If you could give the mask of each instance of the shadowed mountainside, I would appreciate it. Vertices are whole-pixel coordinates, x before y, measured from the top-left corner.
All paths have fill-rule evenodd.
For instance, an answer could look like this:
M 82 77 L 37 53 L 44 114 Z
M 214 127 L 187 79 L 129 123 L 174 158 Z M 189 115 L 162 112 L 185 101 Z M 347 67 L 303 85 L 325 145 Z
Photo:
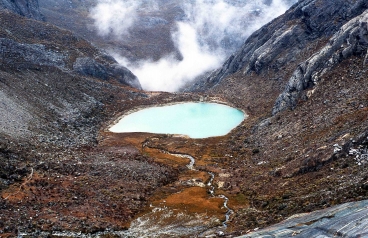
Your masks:
M 146 205 L 146 197 L 159 187 L 167 183 L 176 177 L 175 170 L 156 163 L 130 146 L 120 146 L 120 150 L 97 149 L 98 133 L 103 123 L 135 104 L 147 103 L 148 95 L 139 91 L 140 85 L 136 77 L 127 69 L 117 64 L 115 60 L 83 39 L 70 32 L 47 23 L 29 19 L 8 11 L 0 11 L 0 137 L 0 237 L 13 237 L 21 231 L 50 230 L 87 230 L 91 232 L 108 228 L 125 229 L 128 221 Z
M 40 12 L 38 0 L 16 0 L 18 1 L 10 0 L 4 0 L 0 1 L 0 10 L 2 10 L 6 9 L 10 11 L 26 17 L 32 18 L 38 20 L 44 20 L 44 17 Z
M 4 119 L 2 125 L 2 132 L 7 134 L 27 136 L 27 132 L 33 133 L 34 129 L 26 130 L 28 123 L 24 123 L 23 119 L 29 122 L 37 118 L 45 120 L 44 112 L 54 120 L 64 119 L 64 123 L 77 122 L 82 117 L 89 114 L 102 106 L 100 102 L 102 98 L 101 89 L 107 86 L 103 81 L 118 85 L 128 85 L 139 89 L 140 85 L 136 77 L 127 69 L 117 64 L 114 59 L 97 49 L 91 46 L 91 44 L 67 31 L 42 22 L 27 19 L 11 13 L 1 12 L 0 45 L 1 54 L 0 54 L 2 81 L 2 97 L 10 103 L 3 104 L 2 110 L 9 118 Z M 74 103 L 80 103 L 80 106 L 73 106 Z M 98 100 L 93 94 L 100 95 Z M 31 112 L 40 111 L 41 115 Z M 22 114 L 15 118 L 18 113 Z M 74 112 L 72 116 L 70 111 Z
M 171 39 L 171 31 L 175 26 L 175 21 L 183 15 L 183 11 L 179 6 L 180 1 L 175 0 L 165 1 L 158 1 L 160 8 L 153 12 L 146 12 L 144 3 L 139 14 L 139 20 L 134 29 L 130 34 L 119 37 L 111 34 L 106 36 L 99 35 L 94 25 L 94 21 L 89 15 L 91 10 L 98 2 L 92 0 L 82 1 L 77 1 L 39 0 L 40 10 L 47 21 L 60 27 L 70 30 L 83 37 L 93 42 L 102 48 L 115 50 L 113 51 L 132 60 L 146 59 L 150 58 L 156 60 L 172 52 L 176 51 L 173 41 Z M 146 5 L 150 5 L 148 1 Z

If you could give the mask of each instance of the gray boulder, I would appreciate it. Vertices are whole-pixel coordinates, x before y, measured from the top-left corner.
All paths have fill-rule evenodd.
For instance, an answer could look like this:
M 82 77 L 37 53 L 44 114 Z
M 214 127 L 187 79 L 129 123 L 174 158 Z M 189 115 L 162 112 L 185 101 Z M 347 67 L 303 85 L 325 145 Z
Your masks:
M 131 71 L 124 67 L 116 63 L 98 63 L 95 59 L 87 57 L 81 57 L 77 58 L 73 65 L 73 69 L 78 73 L 85 76 L 89 76 L 104 80 L 114 79 L 115 80 L 122 84 L 124 84 L 138 89 L 142 89 L 140 84 L 137 78 Z
M 339 237 L 367 237 L 368 233 L 366 228 L 368 224 L 367 214 L 368 210 L 368 200 L 357 202 L 353 202 L 340 205 L 311 213 L 295 215 L 280 223 L 264 229 L 256 231 L 240 237 L 243 238 L 263 238 L 273 237 L 282 238 L 295 237 L 299 238 L 310 237 L 322 237 L 326 238 Z
M 111 64 L 109 69 L 108 71 L 110 76 L 115 78 L 118 82 L 138 89 L 142 89 L 141 85 L 137 77 L 128 69 L 116 63 L 115 64 Z
M 73 65 L 73 69 L 80 74 L 86 76 L 90 76 L 98 78 L 103 80 L 107 80 L 108 79 L 107 68 L 103 65 L 97 62 L 94 59 L 87 57 L 86 57 L 77 58 Z

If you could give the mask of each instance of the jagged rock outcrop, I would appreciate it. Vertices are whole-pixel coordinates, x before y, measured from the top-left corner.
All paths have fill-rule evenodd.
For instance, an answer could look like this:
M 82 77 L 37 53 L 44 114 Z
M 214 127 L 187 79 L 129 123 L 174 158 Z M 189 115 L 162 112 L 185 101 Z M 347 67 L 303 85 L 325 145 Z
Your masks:
M 322 78 L 323 74 L 343 60 L 354 54 L 355 55 L 360 55 L 368 53 L 367 51 L 368 45 L 368 11 L 366 11 L 347 23 L 332 37 L 324 48 L 315 54 L 306 61 L 301 63 L 295 71 L 289 81 L 283 93 L 278 98 L 273 109 L 273 115 L 287 108 L 294 108 L 302 91 L 317 84 Z
M 38 0 L 1 0 L 0 3 L 0 10 L 5 9 L 23 16 L 37 20 L 39 20 L 43 21 L 44 17 L 41 13 L 39 9 L 39 5 Z
M 282 83 L 288 77 L 287 73 L 278 72 L 289 65 L 293 65 L 297 66 L 293 77 L 300 77 L 295 75 L 305 74 L 305 65 L 312 62 L 296 62 L 308 54 L 313 55 L 313 54 L 320 55 L 319 60 L 314 62 L 313 67 L 309 66 L 309 74 L 312 74 L 314 70 L 318 69 L 323 70 L 324 60 L 329 60 L 331 56 L 341 49 L 343 38 L 335 39 L 340 42 L 334 42 L 330 41 L 326 47 L 332 47 L 327 52 L 326 49 L 320 51 L 322 42 L 327 40 L 340 30 L 344 31 L 342 26 L 352 19 L 362 14 L 368 7 L 368 2 L 364 0 L 352 1 L 337 0 L 332 5 L 330 1 L 304 0 L 297 3 L 283 15 L 279 17 L 252 34 L 246 41 L 241 49 L 228 58 L 221 68 L 215 71 L 190 87 L 189 91 L 205 91 L 221 83 L 223 79 L 237 73 L 241 73 L 246 77 L 251 77 L 252 72 L 258 75 L 267 74 L 268 77 L 271 71 L 277 73 Z M 277 101 L 272 113 L 276 113 L 285 108 L 295 106 L 295 99 L 287 99 L 289 95 L 285 92 Z M 313 85 L 312 80 L 304 80 L 303 87 L 297 87 L 299 91 Z M 294 83 L 289 83 L 285 91 L 292 91 L 297 88 L 291 85 Z M 354 30 L 345 28 L 346 31 L 352 31 Z M 360 45 L 363 42 L 358 39 Z M 345 56 L 348 51 L 344 51 Z
M 73 65 L 73 69 L 77 72 L 82 75 L 94 77 L 104 80 L 108 80 L 109 78 L 113 78 L 118 81 L 118 82 L 138 89 L 142 89 L 140 84 L 137 78 L 131 71 L 117 63 L 113 63 L 108 65 L 107 66 L 98 62 L 92 58 L 86 57 L 77 58 Z M 114 61 L 113 59 L 110 60 Z

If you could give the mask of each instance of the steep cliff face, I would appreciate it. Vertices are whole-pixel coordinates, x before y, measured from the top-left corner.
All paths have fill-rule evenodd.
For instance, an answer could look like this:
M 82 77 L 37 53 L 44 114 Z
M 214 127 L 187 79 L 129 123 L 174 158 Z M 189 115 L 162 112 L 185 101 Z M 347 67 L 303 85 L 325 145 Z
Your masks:
M 40 13 L 38 0 L 1 0 L 0 3 L 0 10 L 2 9 L 6 9 L 10 11 L 20 15 L 38 20 L 44 20 L 44 16 Z
M 358 55 L 367 57 L 368 37 L 368 11 L 365 11 L 342 26 L 338 32 L 334 34 L 326 45 L 319 51 L 314 54 L 304 62 L 300 63 L 289 80 L 287 86 L 277 99 L 273 111 L 273 115 L 288 108 L 295 108 L 298 100 L 302 94 L 302 91 L 306 89 L 316 87 L 321 80 L 323 80 L 323 75 L 344 60 L 354 55 Z M 365 67 L 366 62 L 364 59 L 363 67 Z
M 361 37 L 365 30 L 360 27 L 368 3 L 364 0 L 352 1 L 335 0 L 333 4 L 329 1 L 304 0 L 297 3 L 283 15 L 258 30 L 248 38 L 241 49 L 228 58 L 222 67 L 192 86 L 190 90 L 195 91 L 204 91 L 217 86 L 222 87 L 222 80 L 235 74 L 242 74 L 244 79 L 259 76 L 273 78 L 279 80 L 279 86 L 272 90 L 277 91 L 287 83 L 285 90 L 278 98 L 272 111 L 274 114 L 282 110 L 295 107 L 301 91 L 314 85 L 313 77 L 318 78 L 316 70 L 321 73 L 345 58 L 353 54 L 362 54 L 366 43 Z M 324 64 L 329 60 L 335 63 Z M 342 26 L 352 20 L 348 26 Z M 342 57 L 337 56 L 343 51 Z

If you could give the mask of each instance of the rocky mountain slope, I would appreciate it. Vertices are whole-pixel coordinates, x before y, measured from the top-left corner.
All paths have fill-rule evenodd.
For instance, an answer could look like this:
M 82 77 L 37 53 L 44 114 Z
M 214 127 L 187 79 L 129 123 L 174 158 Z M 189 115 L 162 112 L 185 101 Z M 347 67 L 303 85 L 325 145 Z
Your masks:
M 44 20 L 44 16 L 40 13 L 39 4 L 37 0 L 24 1 L 24 0 L 17 1 L 11 0 L 4 0 L 0 2 L 0 9 L 3 10 L 5 9 L 18 14 L 24 16 L 38 20 Z
M 299 64 L 301 60 L 298 56 L 304 52 L 306 46 L 316 44 L 323 39 L 327 40 L 346 23 L 350 20 L 359 15 L 366 9 L 366 1 L 339 1 L 331 6 L 329 2 L 321 1 L 317 3 L 314 1 L 300 1 L 282 16 L 276 19 L 260 29 L 247 39 L 242 48 L 237 51 L 224 63 L 223 67 L 214 72 L 199 83 L 193 86 L 192 90 L 205 90 L 218 84 L 224 78 L 239 71 L 246 75 L 253 73 L 260 74 L 271 70 L 275 73 L 284 68 L 290 63 Z M 320 49 L 314 49 L 310 47 L 308 54 L 310 54 Z M 331 23 L 331 17 L 333 17 L 333 23 Z M 335 49 L 330 51 L 337 51 Z
M 128 221 L 146 205 L 145 197 L 159 187 L 175 178 L 176 174 L 175 170 L 156 163 L 129 146 L 121 147 L 119 152 L 109 149 L 96 149 L 99 130 L 102 124 L 113 117 L 116 113 L 132 107 L 135 103 L 147 103 L 148 95 L 139 91 L 140 85 L 136 77 L 127 69 L 117 64 L 114 59 L 85 40 L 66 30 L 61 29 L 51 24 L 20 16 L 17 8 L 0 11 L 0 147 L 0 237 L 13 237 L 21 231 L 50 230 L 58 230 L 62 229 L 94 231 L 114 226 L 123 229 Z M 32 12 L 32 1 L 28 1 L 28 11 Z M 11 1 L 19 8 L 22 1 Z M 85 217 L 98 217 L 98 222 Z M 114 210 L 120 210 L 112 216 L 109 214 Z M 122 187 L 122 182 L 130 186 Z M 105 197 L 109 192 L 112 197 Z
M 146 59 L 148 58 L 156 60 L 163 56 L 175 51 L 175 47 L 171 37 L 171 29 L 175 27 L 174 24 L 176 19 L 183 15 L 183 11 L 179 6 L 180 1 L 175 0 L 165 1 L 157 1 L 160 6 L 160 8 L 152 12 L 148 10 L 150 3 L 146 1 L 146 5 L 141 6 L 138 16 L 139 20 L 135 26 L 135 30 L 130 32 L 130 34 L 118 37 L 112 34 L 104 36 L 98 34 L 93 20 L 90 16 L 91 9 L 97 5 L 97 1 L 90 0 L 84 1 L 75 1 L 39 0 L 40 10 L 45 17 L 46 21 L 58 26 L 72 31 L 80 36 L 93 42 L 103 48 L 108 49 L 112 49 L 116 52 L 132 60 Z
M 127 69 L 117 64 L 115 60 L 101 51 L 93 47 L 86 41 L 76 36 L 71 33 L 48 24 L 36 21 L 25 19 L 11 13 L 1 12 L 1 16 L 2 26 L 0 30 L 1 67 L 4 87 L 3 88 L 4 97 L 8 94 L 9 100 L 12 96 L 14 88 L 22 92 L 15 101 L 22 102 L 20 107 L 16 102 L 10 104 L 19 107 L 25 108 L 29 107 L 37 108 L 43 112 L 49 111 L 50 106 L 46 98 L 53 98 L 60 101 L 60 105 L 54 105 L 54 111 L 63 114 L 63 108 L 72 107 L 73 98 L 69 94 L 85 98 L 82 101 L 86 102 L 85 109 L 92 110 L 97 102 L 93 102 L 92 98 L 88 98 L 88 89 L 85 90 L 87 94 L 83 96 L 83 91 L 79 90 L 81 87 L 85 87 L 94 83 L 92 79 L 99 80 L 102 85 L 104 81 L 123 85 L 128 85 L 140 89 L 140 84 L 136 77 Z M 66 75 L 69 78 L 81 78 L 80 87 L 74 86 L 62 82 L 62 75 Z M 67 95 L 66 93 L 60 90 L 55 91 L 56 84 L 64 85 L 71 88 Z M 37 101 L 29 100 L 26 96 L 37 95 L 42 92 L 42 101 Z M 59 74 L 59 79 L 51 77 L 47 78 L 48 73 Z M 38 75 L 46 77 L 39 82 L 36 81 Z M 26 89 L 30 86 L 34 87 L 35 93 Z M 8 77 L 15 78 L 10 85 Z M 7 133 L 7 129 L 3 126 L 2 131 Z M 31 118 L 28 116 L 24 115 L 25 118 Z M 33 80 L 32 73 L 35 75 Z
M 197 11 L 203 11 L 202 7 L 210 8 L 211 4 L 216 5 L 212 10 L 217 11 L 221 8 L 226 12 L 231 7 L 249 5 L 247 9 L 248 15 L 243 18 L 244 29 L 250 28 L 258 22 L 262 20 L 262 14 L 258 10 L 263 6 L 270 5 L 272 1 L 267 0 L 257 1 L 226 1 L 222 2 L 210 1 L 204 1 L 196 2 L 189 0 L 158 0 L 150 1 L 140 0 L 135 2 L 139 7 L 135 10 L 134 24 L 127 34 L 117 35 L 113 33 L 113 29 L 125 24 L 123 20 L 118 24 L 110 28 L 104 30 L 104 34 L 97 29 L 101 27 L 95 20 L 99 17 L 93 14 L 96 6 L 102 6 L 103 1 L 89 0 L 80 1 L 76 0 L 65 1 L 49 0 L 39 0 L 40 10 L 45 17 L 46 21 L 58 26 L 72 31 L 80 36 L 89 40 L 100 47 L 111 50 L 115 53 L 118 53 L 133 62 L 144 59 L 157 60 L 174 53 L 179 60 L 182 57 L 179 52 L 178 46 L 178 42 L 174 42 L 173 35 L 177 34 L 178 22 L 184 22 L 193 21 L 192 18 L 196 18 Z M 213 49 L 218 48 L 216 41 L 207 38 L 223 38 L 220 44 L 226 46 L 221 48 L 227 54 L 238 48 L 244 41 L 239 34 L 230 29 L 226 30 L 226 37 L 220 34 L 223 29 L 219 29 L 218 35 L 207 32 L 214 30 L 208 29 L 204 25 L 198 38 L 199 41 L 206 44 L 213 44 L 209 47 Z M 197 16 L 197 23 L 202 25 L 204 21 L 210 20 L 211 16 L 203 16 L 202 19 Z M 297 0 L 283 0 L 282 2 L 287 5 L 293 4 Z M 122 2 L 116 1 L 116 8 L 120 7 Z M 123 1 L 129 5 L 134 5 L 132 1 Z M 106 18 L 105 23 L 99 21 L 100 25 L 104 25 L 108 22 Z M 226 22 L 226 15 L 221 17 Z M 101 10 L 100 14 L 101 20 L 103 12 Z M 115 11 L 110 8 L 110 12 Z M 108 18 L 108 14 L 103 17 Z M 128 17 L 128 22 L 132 19 Z M 221 10 L 215 14 L 218 15 Z M 126 12 L 122 11 L 122 15 Z
M 322 1 L 306 0 L 300 1 L 284 14 L 260 29 L 248 38 L 243 47 L 226 61 L 222 67 L 192 86 L 190 90 L 214 94 L 225 95 L 228 100 L 236 103 L 246 110 L 250 117 L 242 129 L 236 132 L 232 138 L 231 148 L 226 151 L 241 160 L 229 162 L 234 171 L 228 189 L 240 196 L 253 201 L 250 207 L 239 212 L 232 222 L 236 226 L 264 226 L 274 214 L 274 221 L 290 211 L 299 212 L 309 211 L 345 201 L 352 201 L 366 198 L 365 186 L 367 177 L 363 165 L 367 162 L 361 154 L 366 154 L 367 118 L 367 85 L 366 54 L 368 45 L 366 39 L 368 1 L 362 1 Z M 271 207 L 279 211 L 270 212 Z

